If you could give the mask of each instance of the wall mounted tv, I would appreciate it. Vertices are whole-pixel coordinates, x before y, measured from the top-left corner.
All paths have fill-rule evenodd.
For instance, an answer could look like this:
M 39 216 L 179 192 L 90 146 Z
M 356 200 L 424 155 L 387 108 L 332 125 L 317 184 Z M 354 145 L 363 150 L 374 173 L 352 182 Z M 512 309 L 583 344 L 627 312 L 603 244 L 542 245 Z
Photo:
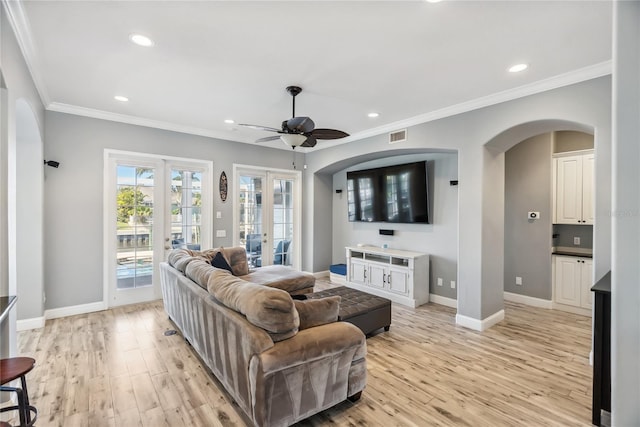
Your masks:
M 347 172 L 348 220 L 352 222 L 427 223 L 429 223 L 428 208 L 427 161 L 397 165 Z

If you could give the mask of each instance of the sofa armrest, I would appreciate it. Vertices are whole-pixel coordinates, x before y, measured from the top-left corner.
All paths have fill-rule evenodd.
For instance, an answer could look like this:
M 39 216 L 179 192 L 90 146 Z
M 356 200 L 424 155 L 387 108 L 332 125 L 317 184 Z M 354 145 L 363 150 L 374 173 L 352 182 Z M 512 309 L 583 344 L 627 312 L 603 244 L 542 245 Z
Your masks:
M 265 374 L 326 357 L 335 354 L 340 353 L 349 348 L 355 348 L 353 359 L 357 360 L 366 357 L 366 338 L 359 328 L 347 322 L 335 322 L 299 331 L 294 337 L 277 343 L 271 348 L 260 355 L 262 371 Z
M 258 426 L 279 426 L 290 425 L 336 404 L 361 391 L 366 386 L 366 338 L 360 329 L 349 323 L 343 322 L 336 322 L 302 330 L 294 337 L 277 343 L 271 348 L 251 359 L 250 372 L 254 423 Z

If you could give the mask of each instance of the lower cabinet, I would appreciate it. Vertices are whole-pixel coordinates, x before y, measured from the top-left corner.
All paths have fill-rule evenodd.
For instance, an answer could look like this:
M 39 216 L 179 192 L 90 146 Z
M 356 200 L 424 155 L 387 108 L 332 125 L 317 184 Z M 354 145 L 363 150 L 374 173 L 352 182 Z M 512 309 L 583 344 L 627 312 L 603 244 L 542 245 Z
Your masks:
M 591 310 L 593 297 L 591 292 L 593 272 L 593 262 L 591 258 L 587 258 L 571 256 L 554 255 L 553 259 L 554 273 L 553 277 L 554 297 L 554 302 L 565 306 L 574 307 Z M 555 308 L 563 309 L 562 305 Z
M 372 247 L 347 247 L 347 281 L 346 285 L 366 292 L 387 298 L 398 303 L 414 307 L 424 304 L 429 301 L 429 258 L 427 254 L 413 252 Z

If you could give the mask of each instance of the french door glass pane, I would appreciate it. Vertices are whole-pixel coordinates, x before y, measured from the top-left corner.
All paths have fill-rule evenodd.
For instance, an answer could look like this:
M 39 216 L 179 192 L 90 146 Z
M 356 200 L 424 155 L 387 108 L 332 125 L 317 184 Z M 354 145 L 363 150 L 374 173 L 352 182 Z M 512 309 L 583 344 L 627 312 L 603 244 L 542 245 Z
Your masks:
M 273 246 L 273 264 L 291 265 L 293 261 L 289 255 L 289 249 L 293 236 L 294 217 L 293 214 L 293 193 L 294 181 L 291 179 L 273 179 Z
M 262 242 L 262 177 L 241 175 L 239 181 L 240 192 L 239 197 L 239 238 L 240 244 L 244 245 L 246 249 L 249 263 L 251 267 L 261 266 Z
M 116 201 L 117 217 L 117 272 L 117 288 L 122 289 L 148 286 L 152 284 L 153 262 L 153 247 L 154 183 L 154 169 L 133 166 L 117 165 L 117 197 Z
M 186 248 L 194 250 L 201 250 L 201 234 L 202 178 L 202 173 L 194 171 L 171 169 L 171 240 L 173 248 Z

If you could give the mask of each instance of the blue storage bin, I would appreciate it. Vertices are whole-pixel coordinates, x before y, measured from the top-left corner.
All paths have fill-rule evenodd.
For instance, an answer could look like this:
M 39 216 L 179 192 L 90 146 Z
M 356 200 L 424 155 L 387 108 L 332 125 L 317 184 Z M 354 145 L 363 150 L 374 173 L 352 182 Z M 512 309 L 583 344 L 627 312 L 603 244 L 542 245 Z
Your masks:
M 344 276 L 346 276 L 347 272 L 347 268 L 346 264 L 335 264 L 330 266 L 330 272 L 336 274 Z

